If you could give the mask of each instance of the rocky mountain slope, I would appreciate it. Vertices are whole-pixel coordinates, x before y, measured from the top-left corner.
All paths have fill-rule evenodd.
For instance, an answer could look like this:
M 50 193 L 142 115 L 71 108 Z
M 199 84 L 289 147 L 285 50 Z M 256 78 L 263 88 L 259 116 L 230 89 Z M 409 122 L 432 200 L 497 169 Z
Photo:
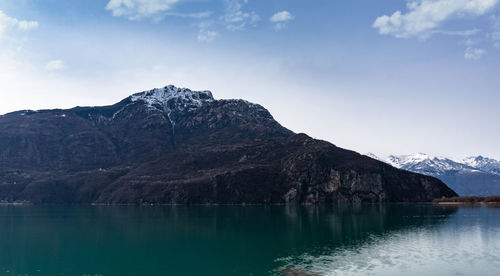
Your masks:
M 169 86 L 135 94 L 111 106 L 95 107 L 77 107 L 65 110 L 18 111 L 0 116 L 0 202 L 56 203 L 149 204 L 233 204 L 349 202 L 392 202 L 429 201 L 435 198 L 455 196 L 454 192 L 436 178 L 401 170 L 357 153 L 339 148 L 327 142 L 313 139 L 304 134 L 296 134 L 281 126 L 263 106 L 240 100 L 215 100 L 210 91 L 195 91 Z
M 392 155 L 384 160 L 370 153 L 371 157 L 378 159 L 398 168 L 439 178 L 460 195 L 472 195 L 483 196 L 496 195 L 500 194 L 500 162 L 493 159 L 480 156 L 469 157 L 462 160 L 455 161 L 445 157 L 437 157 L 419 153 L 419 154 L 396 156 Z

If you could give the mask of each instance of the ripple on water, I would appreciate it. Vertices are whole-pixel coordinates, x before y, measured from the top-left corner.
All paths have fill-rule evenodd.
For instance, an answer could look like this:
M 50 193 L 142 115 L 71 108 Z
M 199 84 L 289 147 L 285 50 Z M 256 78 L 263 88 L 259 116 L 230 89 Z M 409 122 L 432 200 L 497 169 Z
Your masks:
M 382 235 L 371 235 L 366 242 L 354 248 L 347 246 L 331 249 L 325 254 L 312 255 L 307 253 L 296 256 L 290 256 L 277 259 L 276 262 L 298 270 L 326 276 L 335 275 L 349 276 L 368 275 L 457 275 L 496 275 L 500 269 L 500 233 L 498 224 L 492 225 L 482 223 L 475 221 L 479 215 L 473 214 L 464 214 L 460 219 L 466 219 L 467 223 L 462 223 L 452 220 L 437 228 L 421 228 L 399 231 Z M 474 218 L 473 222 L 469 218 Z

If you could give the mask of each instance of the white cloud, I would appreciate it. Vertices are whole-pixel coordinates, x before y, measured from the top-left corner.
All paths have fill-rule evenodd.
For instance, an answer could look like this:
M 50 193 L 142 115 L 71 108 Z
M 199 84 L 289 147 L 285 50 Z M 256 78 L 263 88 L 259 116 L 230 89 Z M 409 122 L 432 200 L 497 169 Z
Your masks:
M 480 39 L 474 38 L 469 38 L 466 40 L 461 42 L 460 44 L 462 44 L 466 46 L 467 47 L 471 47 L 480 43 L 481 41 Z
M 198 34 L 197 36 L 197 40 L 201 42 L 213 42 L 218 35 L 218 32 L 214 31 L 213 29 L 215 22 L 211 20 L 205 20 L 207 21 L 202 21 L 194 25 L 195 26 L 199 28 Z
M 225 23 L 228 30 L 234 31 L 243 30 L 250 26 L 255 25 L 259 20 L 260 22 L 260 17 L 254 12 L 246 12 L 242 10 L 244 5 L 248 4 L 248 0 L 224 0 L 226 7 L 226 13 L 222 18 Z
M 210 11 L 187 13 L 178 12 L 174 10 L 175 6 L 185 0 L 109 0 L 106 6 L 106 10 L 110 11 L 114 17 L 124 17 L 130 20 L 150 19 L 154 21 L 159 21 L 168 16 L 190 19 L 201 20 L 198 24 L 193 24 L 198 27 L 198 31 L 197 40 L 203 42 L 211 42 L 219 35 L 219 31 L 213 30 L 214 19 L 218 26 L 222 26 L 231 31 L 239 31 L 244 30 L 251 26 L 255 26 L 258 21 L 260 21 L 260 17 L 253 11 L 247 11 L 243 8 L 248 4 L 249 0 L 220 0 L 223 4 L 223 9 L 220 16 L 208 20 L 213 16 L 214 12 Z M 211 21 L 210 26 L 202 26 L 206 21 Z
M 217 32 L 209 30 L 201 29 L 200 28 L 197 38 L 197 40 L 203 42 L 211 42 L 215 39 L 218 34 Z
M 274 23 L 277 22 L 282 22 L 292 20 L 294 19 L 294 17 L 290 12 L 286 11 L 282 11 L 273 15 L 270 19 L 270 21 Z
M 289 12 L 287 11 L 282 11 L 275 14 L 270 18 L 270 22 L 274 23 L 274 29 L 278 31 L 279 30 L 286 28 L 288 26 L 288 22 L 296 18 Z
M 159 15 L 161 18 L 161 13 L 172 9 L 175 4 L 179 2 L 179 0 L 110 0 L 106 6 L 106 10 L 111 11 L 113 16 L 121 17 L 125 17 L 131 20 L 139 20 L 145 18 L 157 18 Z
M 169 12 L 164 14 L 168 16 L 173 16 L 183 18 L 192 18 L 199 19 L 206 18 L 210 17 L 213 13 L 212 11 L 203 11 L 205 12 L 187 13 L 181 13 Z
M 488 34 L 488 38 L 493 42 L 493 46 L 500 49 L 500 17 L 494 16 L 491 17 L 492 25 L 492 29 L 490 33 Z
M 18 22 L 18 28 L 22 30 L 28 30 L 33 29 L 38 27 L 38 22 L 34 21 L 25 21 L 23 20 Z
M 45 69 L 48 71 L 55 71 L 60 70 L 65 68 L 65 63 L 61 60 L 51 60 L 53 61 L 49 61 L 45 66 Z
M 468 60 L 477 60 L 481 58 L 487 52 L 483 49 L 477 48 L 467 47 L 464 56 L 464 58 Z
M 373 24 L 374 28 L 378 29 L 379 33 L 385 35 L 392 35 L 399 38 L 415 37 L 426 38 L 432 35 L 432 31 L 439 27 L 441 23 L 449 19 L 467 16 L 477 16 L 482 15 L 491 9 L 497 4 L 499 0 L 410 0 L 407 4 L 408 13 L 404 13 L 397 11 L 390 16 L 384 15 L 377 18 Z
M 477 34 L 481 31 L 478 29 L 471 29 L 467 30 L 453 31 L 442 30 L 438 30 L 431 32 L 434 34 L 440 34 L 452 36 L 472 36 Z
M 6 30 L 11 29 L 17 29 L 23 31 L 31 30 L 32 29 L 37 28 L 39 24 L 38 23 L 37 21 L 33 21 L 19 20 L 15 18 L 11 17 L 10 17 L 2 11 L 0 9 L 0 37 L 4 34 Z

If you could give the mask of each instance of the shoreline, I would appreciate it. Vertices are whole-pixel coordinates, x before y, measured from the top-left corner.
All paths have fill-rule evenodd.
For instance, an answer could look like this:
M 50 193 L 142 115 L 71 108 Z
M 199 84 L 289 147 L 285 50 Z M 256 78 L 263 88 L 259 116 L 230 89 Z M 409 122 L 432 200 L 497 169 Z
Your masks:
M 438 202 L 433 204 L 440 205 L 499 205 L 500 207 L 500 202 Z
M 84 206 L 105 207 L 103 206 L 116 207 L 120 206 L 123 207 L 133 206 L 138 207 L 158 207 L 162 206 L 167 207 L 181 207 L 188 206 L 195 207 L 193 206 L 206 207 L 231 206 L 248 207 L 262 206 L 263 207 L 279 206 L 308 207 L 337 206 L 358 206 L 363 205 L 367 206 L 371 205 L 375 206 L 380 205 L 432 205 L 449 206 L 462 205 L 473 206 L 488 205 L 486 206 L 495 205 L 500 206 L 500 202 L 468 201 L 435 201 L 431 202 L 382 202 L 372 203 L 368 202 L 364 203 L 328 203 L 306 204 L 288 204 L 284 203 L 264 204 L 190 204 L 114 204 L 79 203 L 42 203 L 40 204 L 28 202 L 0 202 L 0 207 L 5 206 Z
M 435 204 L 442 205 L 500 205 L 500 196 L 496 195 L 492 195 L 494 196 L 463 196 L 448 198 L 436 199 L 432 202 Z

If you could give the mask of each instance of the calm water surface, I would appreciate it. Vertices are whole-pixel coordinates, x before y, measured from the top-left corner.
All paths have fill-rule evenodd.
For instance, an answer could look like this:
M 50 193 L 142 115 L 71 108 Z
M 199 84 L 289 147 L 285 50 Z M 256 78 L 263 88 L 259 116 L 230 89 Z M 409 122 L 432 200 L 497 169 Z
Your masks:
M 239 275 L 453 275 L 500 275 L 500 208 L 417 205 L 367 205 L 346 207 L 234 206 L 200 207 L 143 207 L 53 206 L 0 206 L 0 275 Z

